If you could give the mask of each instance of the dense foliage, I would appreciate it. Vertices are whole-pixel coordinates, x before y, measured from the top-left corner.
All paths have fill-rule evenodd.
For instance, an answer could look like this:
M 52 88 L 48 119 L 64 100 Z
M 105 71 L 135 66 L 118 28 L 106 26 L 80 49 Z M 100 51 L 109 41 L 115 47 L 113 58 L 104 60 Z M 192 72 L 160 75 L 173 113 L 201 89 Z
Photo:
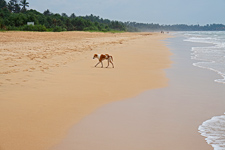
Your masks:
M 27 10 L 27 7 L 29 7 L 29 2 L 26 0 L 20 0 L 19 4 L 17 0 L 10 0 L 8 3 L 4 0 L 0 0 L 0 30 L 11 30 L 34 31 L 54 31 L 58 32 L 61 31 L 101 31 L 105 32 L 110 31 L 126 31 L 130 32 L 143 31 L 199 31 L 206 31 L 225 30 L 225 25 L 219 24 L 214 24 L 202 26 L 196 25 L 186 25 L 182 24 L 176 25 L 168 25 L 150 24 L 131 22 L 125 22 L 125 23 L 117 21 L 113 21 L 106 19 L 101 18 L 98 16 L 91 15 L 87 16 L 77 16 L 73 13 L 69 16 L 65 13 L 59 14 L 55 14 L 47 10 L 42 13 L 35 10 Z M 27 22 L 34 22 L 34 25 L 27 25 Z
M 39 12 L 35 10 L 27 10 L 27 7 L 29 7 L 29 3 L 25 0 L 21 0 L 19 5 L 17 0 L 10 0 L 7 5 L 6 0 L 0 0 L 0 29 L 5 30 L 17 30 L 40 31 L 75 31 L 73 30 L 80 31 L 104 31 L 102 32 L 111 31 L 130 31 L 128 27 L 124 23 L 117 21 L 111 21 L 107 19 L 103 19 L 92 15 L 83 17 L 80 16 L 78 18 L 74 13 L 69 16 L 67 14 L 63 13 L 61 15 L 52 13 L 48 10 L 47 10 L 42 13 Z M 35 25 L 27 25 L 27 22 L 34 22 Z

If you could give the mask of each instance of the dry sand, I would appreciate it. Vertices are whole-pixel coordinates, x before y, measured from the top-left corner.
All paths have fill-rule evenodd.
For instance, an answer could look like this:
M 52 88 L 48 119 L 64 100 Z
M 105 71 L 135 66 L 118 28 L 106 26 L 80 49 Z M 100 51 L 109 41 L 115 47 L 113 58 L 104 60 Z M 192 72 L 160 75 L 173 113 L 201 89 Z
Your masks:
M 83 117 L 91 113 L 98 108 L 110 102 L 123 99 L 134 96 L 148 89 L 153 89 L 167 86 L 168 79 L 165 76 L 163 69 L 168 68 L 172 62 L 169 59 L 170 53 L 161 40 L 166 38 L 166 35 L 154 33 L 99 33 L 77 32 L 47 33 L 31 32 L 0 32 L 0 121 L 0 150 L 46 150 L 62 140 L 61 139 L 66 136 L 67 131 L 75 124 L 79 122 Z M 113 55 L 115 68 L 107 68 L 93 67 L 98 61 L 92 59 L 94 53 L 108 53 Z

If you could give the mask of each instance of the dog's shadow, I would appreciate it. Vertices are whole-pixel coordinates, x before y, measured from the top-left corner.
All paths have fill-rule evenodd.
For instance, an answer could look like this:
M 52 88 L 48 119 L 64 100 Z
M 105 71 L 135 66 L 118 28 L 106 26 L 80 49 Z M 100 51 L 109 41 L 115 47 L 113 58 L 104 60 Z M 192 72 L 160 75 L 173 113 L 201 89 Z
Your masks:
M 91 66 L 91 68 L 102 69 L 115 69 L 112 67 L 99 67 Z

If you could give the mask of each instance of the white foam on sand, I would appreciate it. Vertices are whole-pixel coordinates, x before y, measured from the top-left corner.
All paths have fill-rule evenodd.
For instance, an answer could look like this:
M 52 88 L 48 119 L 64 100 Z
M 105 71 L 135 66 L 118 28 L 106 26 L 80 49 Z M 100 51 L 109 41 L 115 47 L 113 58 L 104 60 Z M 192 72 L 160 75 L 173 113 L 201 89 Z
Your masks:
M 192 47 L 191 59 L 198 61 L 192 64 L 195 66 L 201 68 L 207 69 L 215 72 L 221 76 L 223 78 L 219 79 L 215 79 L 214 81 L 218 83 L 224 83 L 225 85 L 225 32 L 218 32 L 213 31 L 205 32 L 201 32 L 197 31 L 199 32 L 187 32 L 182 34 L 187 38 L 183 41 L 193 42 L 196 43 L 200 43 L 211 44 L 209 45 L 204 45 L 201 47 Z M 222 116 L 215 116 L 208 120 L 204 122 L 200 125 L 198 129 L 202 136 L 206 137 L 205 139 L 207 143 L 211 145 L 214 149 L 215 150 L 225 150 L 225 115 L 220 115 Z
M 198 129 L 202 136 L 207 137 L 205 138 L 208 144 L 213 145 L 211 146 L 215 149 L 213 150 L 225 150 L 225 115 L 220 115 L 222 116 L 215 116 L 208 120 L 202 123 L 204 124 L 200 125 Z

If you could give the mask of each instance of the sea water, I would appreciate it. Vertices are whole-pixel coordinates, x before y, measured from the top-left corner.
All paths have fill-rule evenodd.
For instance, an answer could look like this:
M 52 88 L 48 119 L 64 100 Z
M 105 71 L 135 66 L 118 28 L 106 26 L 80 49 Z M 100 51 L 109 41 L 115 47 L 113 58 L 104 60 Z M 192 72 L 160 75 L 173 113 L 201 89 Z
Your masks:
M 198 60 L 198 62 L 193 64 L 195 66 L 211 70 L 217 72 L 222 77 L 219 79 L 215 79 L 215 82 L 224 83 L 225 85 L 225 31 L 211 31 L 205 32 L 207 31 L 202 32 L 198 31 L 199 32 L 195 31 L 196 32 L 188 32 L 184 33 L 185 38 L 186 37 L 185 41 L 201 43 L 206 43 L 209 45 L 202 47 L 192 47 L 192 59 Z
M 199 47 L 192 47 L 191 52 L 191 59 L 193 59 L 197 61 L 197 62 L 193 64 L 194 66 L 211 70 L 217 73 L 222 77 L 218 79 L 215 79 L 215 82 L 222 83 L 223 83 L 225 87 L 225 31 L 194 31 L 192 32 L 185 32 L 179 33 L 185 36 L 184 42 L 185 41 L 193 42 L 198 43 L 207 43 L 203 45 L 205 46 Z M 206 142 L 211 145 L 214 149 L 215 150 L 225 150 L 225 114 L 224 114 L 220 116 L 215 116 L 208 120 L 204 122 L 200 125 L 198 129 L 202 136 L 206 137 Z

